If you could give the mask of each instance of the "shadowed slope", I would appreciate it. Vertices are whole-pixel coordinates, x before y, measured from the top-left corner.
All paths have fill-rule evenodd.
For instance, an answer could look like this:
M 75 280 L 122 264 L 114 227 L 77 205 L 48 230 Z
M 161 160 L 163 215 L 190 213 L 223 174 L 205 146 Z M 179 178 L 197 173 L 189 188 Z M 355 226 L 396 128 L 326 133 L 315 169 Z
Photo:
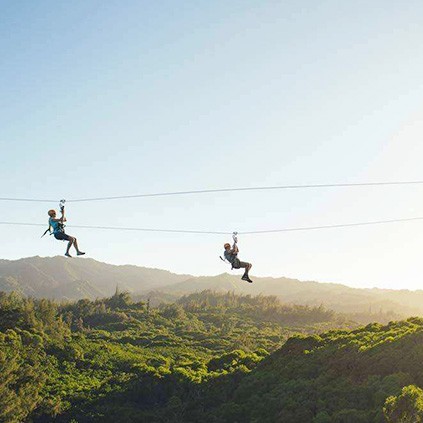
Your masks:
M 189 275 L 176 275 L 164 270 L 146 268 L 129 265 L 118 266 L 99 262 L 92 259 L 69 259 L 62 257 L 43 258 L 39 257 L 32 257 L 14 261 L 0 260 L 0 290 L 8 291 L 17 290 L 29 296 L 62 299 L 69 299 L 92 298 L 112 295 L 118 285 L 121 290 L 127 290 L 131 292 L 159 288 L 166 285 L 176 283 L 189 278 Z

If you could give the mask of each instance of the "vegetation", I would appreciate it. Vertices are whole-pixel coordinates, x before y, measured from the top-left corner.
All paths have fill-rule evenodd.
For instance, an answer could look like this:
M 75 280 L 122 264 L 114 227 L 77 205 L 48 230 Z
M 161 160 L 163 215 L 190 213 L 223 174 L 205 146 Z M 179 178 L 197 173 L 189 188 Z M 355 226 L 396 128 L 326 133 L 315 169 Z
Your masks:
M 421 390 L 411 386 L 401 392 L 402 388 L 411 384 L 423 386 L 423 372 L 420 365 L 423 359 L 423 319 L 411 318 L 406 321 L 392 322 L 387 325 L 373 324 L 351 331 L 329 331 L 321 335 L 292 337 L 283 346 L 243 379 L 232 393 L 225 398 L 222 405 L 218 404 L 210 411 L 210 415 L 219 416 L 219 421 L 290 422 L 410 422 L 417 422 L 416 417 L 422 414 Z
M 221 294 L 206 291 L 180 298 L 177 302 L 154 308 L 148 303 L 132 301 L 127 293 L 117 293 L 110 298 L 63 303 L 25 298 L 15 293 L 0 293 L 0 422 L 108 422 L 242 422 L 417 422 L 422 420 L 423 400 L 423 371 L 419 369 L 423 358 L 423 320 L 416 318 L 384 325 L 372 324 L 359 328 L 346 317 L 321 307 L 283 305 L 276 297 Z
M 386 400 L 384 409 L 383 410 L 388 423 L 402 422 L 405 423 L 418 423 L 423 421 L 423 391 L 414 385 L 403 387 L 401 394 L 397 396 L 391 396 Z

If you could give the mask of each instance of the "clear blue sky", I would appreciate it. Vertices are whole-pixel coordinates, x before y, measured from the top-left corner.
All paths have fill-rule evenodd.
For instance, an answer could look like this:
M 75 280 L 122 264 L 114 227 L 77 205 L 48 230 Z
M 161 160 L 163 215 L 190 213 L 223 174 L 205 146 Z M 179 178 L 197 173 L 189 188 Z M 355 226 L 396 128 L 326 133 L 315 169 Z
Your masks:
M 2 2 L 0 21 L 0 197 L 65 198 L 118 195 L 160 191 L 244 186 L 422 179 L 423 135 L 423 3 L 419 1 L 185 1 L 108 1 L 47 1 Z M 76 235 L 91 258 L 118 264 L 129 263 L 195 274 L 216 274 L 227 270 L 218 258 L 225 237 L 72 230 L 71 224 L 129 226 L 227 231 L 243 231 L 423 216 L 423 187 L 341 189 L 209 195 L 191 197 L 159 198 L 68 205 L 69 233 Z M 355 286 L 372 286 L 421 288 L 423 223 L 406 223 L 386 226 L 244 237 L 240 240 L 241 258 L 254 262 L 253 274 L 339 282 Z M 43 228 L 1 227 L 0 257 L 12 259 L 26 256 L 63 254 L 64 243 L 40 237 Z M 0 221 L 45 222 L 47 209 L 58 204 L 0 203 Z

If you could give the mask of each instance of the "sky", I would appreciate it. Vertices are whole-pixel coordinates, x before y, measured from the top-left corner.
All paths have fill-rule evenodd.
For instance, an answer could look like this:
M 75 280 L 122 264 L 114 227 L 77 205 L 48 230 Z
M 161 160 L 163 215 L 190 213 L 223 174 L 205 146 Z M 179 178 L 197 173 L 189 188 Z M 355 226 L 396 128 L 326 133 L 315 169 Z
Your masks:
M 423 154 L 423 3 L 419 1 L 248 1 L 82 1 L 0 1 L 0 197 L 52 199 L 52 203 L 0 202 L 0 221 L 47 223 L 47 209 L 58 207 L 58 200 L 172 191 L 271 185 L 347 183 L 412 180 L 423 180 L 422 158 Z M 74 229 L 71 224 L 213 231 L 251 231 L 423 216 L 423 185 L 389 187 L 341 188 L 210 194 L 69 204 L 67 233 L 76 236 L 89 257 L 114 264 L 132 264 L 197 275 L 212 275 L 231 270 L 218 259 L 227 236 Z M 298 232 L 239 236 L 240 259 L 253 262 L 252 275 L 343 283 L 355 287 L 423 289 L 423 221 L 395 224 Z M 0 225 L 0 258 L 11 259 L 37 255 L 50 256 L 64 254 L 65 244 L 48 237 L 40 238 L 44 228 Z

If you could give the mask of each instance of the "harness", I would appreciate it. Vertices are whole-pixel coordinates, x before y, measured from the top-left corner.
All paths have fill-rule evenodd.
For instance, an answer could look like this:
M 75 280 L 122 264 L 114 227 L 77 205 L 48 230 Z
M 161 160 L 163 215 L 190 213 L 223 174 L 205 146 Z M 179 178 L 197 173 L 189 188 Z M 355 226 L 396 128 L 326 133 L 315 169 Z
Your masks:
M 58 227 L 56 232 L 60 232 L 64 233 L 65 231 L 64 229 L 66 225 L 61 222 L 56 222 L 58 223 Z M 41 238 L 45 236 L 48 232 L 50 236 L 51 235 L 54 234 L 54 231 L 52 231 L 52 226 L 49 224 L 48 228 L 46 230 L 41 237 Z

